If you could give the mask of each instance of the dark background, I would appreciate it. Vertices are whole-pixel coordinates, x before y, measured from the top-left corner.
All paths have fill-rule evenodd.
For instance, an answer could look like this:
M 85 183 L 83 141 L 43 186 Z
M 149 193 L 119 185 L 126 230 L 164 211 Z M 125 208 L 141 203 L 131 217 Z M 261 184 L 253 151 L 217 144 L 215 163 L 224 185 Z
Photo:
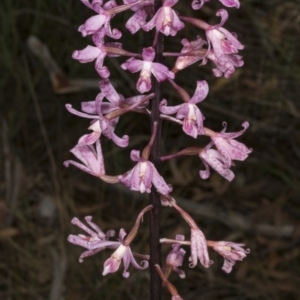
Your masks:
M 123 279 L 120 271 L 102 278 L 103 262 L 112 254 L 109 249 L 78 264 L 81 249 L 66 242 L 69 233 L 78 234 L 80 230 L 69 224 L 74 215 L 82 219 L 90 214 L 103 230 L 124 228 L 129 232 L 140 209 L 147 204 L 147 196 L 131 193 L 119 185 L 109 186 L 73 167 L 63 168 L 63 161 L 73 158 L 69 151 L 76 143 L 79 137 L 87 132 L 88 121 L 69 114 L 64 107 L 67 102 L 79 109 L 81 101 L 93 100 L 98 93 L 98 89 L 87 89 L 73 93 L 57 94 L 51 83 L 45 63 L 31 51 L 26 40 L 33 35 L 46 45 L 66 77 L 58 78 L 61 85 L 69 87 L 69 78 L 98 80 L 93 64 L 81 64 L 71 58 L 72 51 L 86 47 L 91 38 L 82 38 L 76 28 L 94 13 L 77 0 L 22 0 L 17 1 L 3 0 L 0 7 L 1 21 L 1 81 L 1 102 L 0 245 L 0 299 L 69 299 L 148 299 L 149 271 L 136 271 L 132 266 L 130 279 Z M 299 127 L 300 109 L 299 101 L 300 57 L 300 2 L 276 0 L 241 0 L 241 9 L 228 9 L 230 17 L 224 27 L 239 34 L 239 39 L 246 47 L 242 53 L 246 66 L 238 69 L 230 79 L 216 78 L 211 73 L 212 63 L 202 68 L 196 64 L 178 74 L 175 81 L 193 95 L 196 80 L 207 80 L 210 87 L 209 97 L 198 106 L 206 117 L 205 125 L 217 131 L 221 129 L 223 120 L 227 122 L 229 131 L 239 131 L 243 121 L 248 120 L 251 126 L 239 140 L 255 150 L 245 162 L 237 162 L 234 170 L 236 177 L 230 184 L 214 171 L 208 180 L 202 181 L 197 172 L 204 167 L 197 156 L 181 158 L 163 164 L 161 172 L 174 189 L 173 196 L 196 220 L 208 239 L 217 240 L 228 240 L 245 243 L 252 251 L 245 260 L 236 264 L 231 274 L 227 275 L 221 271 L 223 259 L 211 253 L 214 264 L 208 271 L 199 265 L 193 269 L 188 268 L 188 252 L 183 267 L 188 277 L 182 281 L 175 273 L 169 277 L 185 300 L 242 299 L 300 299 L 299 239 L 300 141 Z M 118 148 L 105 138 L 102 142 L 108 174 L 115 175 L 129 170 L 133 165 L 129 158 L 130 149 L 143 149 L 149 138 L 150 126 L 146 117 L 131 113 L 121 119 L 116 132 L 120 135 L 130 134 L 130 146 L 125 149 Z M 164 123 L 162 154 L 173 153 L 188 146 L 205 146 L 207 138 L 193 139 L 184 135 L 179 125 Z M 124 58 L 114 60 L 107 58 L 104 63 L 111 69 L 111 78 L 116 89 L 126 97 L 135 95 L 135 76 L 121 70 L 118 65 Z M 189 236 L 189 228 L 172 208 L 162 208 L 162 237 L 174 238 L 178 232 Z M 200 11 L 191 12 L 190 1 L 181 1 L 174 7 L 182 14 L 202 18 L 213 24 L 220 21 L 215 16 L 216 9 L 221 7 L 220 1 L 212 0 Z M 195 39 L 200 32 L 188 24 L 175 38 L 166 38 L 165 51 L 181 51 L 181 38 Z M 142 31 L 131 37 L 126 30 L 121 40 L 125 49 L 135 51 L 151 44 L 151 37 L 144 38 Z M 134 252 L 148 253 L 148 222 L 146 218 L 133 245 Z M 113 27 L 121 29 L 132 12 L 128 11 L 112 20 Z M 166 83 L 164 95 L 171 103 L 180 103 L 180 99 Z M 172 68 L 174 59 L 166 59 L 166 64 Z M 170 246 L 162 245 L 164 255 L 170 250 Z M 163 299 L 170 299 L 166 291 Z

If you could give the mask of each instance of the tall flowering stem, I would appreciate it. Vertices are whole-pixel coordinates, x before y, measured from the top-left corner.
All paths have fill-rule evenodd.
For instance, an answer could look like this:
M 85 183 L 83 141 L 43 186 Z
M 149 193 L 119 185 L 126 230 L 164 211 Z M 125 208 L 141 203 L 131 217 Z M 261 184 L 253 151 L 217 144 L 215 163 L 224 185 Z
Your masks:
M 237 53 L 244 48 L 235 35 L 223 27 L 228 18 L 228 12 L 223 8 L 215 14 L 221 18 L 220 24 L 212 25 L 202 20 L 180 15 L 174 9 L 179 0 L 124 0 L 119 6 L 115 0 L 80 0 L 89 8 L 98 14 L 89 18 L 79 29 L 83 36 L 91 35 L 94 45 L 74 52 L 72 57 L 83 63 L 95 61 L 95 68 L 101 79 L 99 83 L 100 93 L 91 101 L 81 102 L 81 112 L 70 104 L 66 105 L 67 110 L 74 115 L 90 120 L 89 133 L 83 135 L 71 152 L 79 161 L 68 160 L 64 163 L 66 167 L 72 165 L 107 183 L 124 185 L 134 192 L 149 193 L 149 204 L 140 212 L 132 229 L 128 234 L 122 227 L 116 239 L 114 230 L 108 230 L 106 234 L 92 220 L 92 216 L 85 216 L 86 225 L 77 218 L 73 218 L 72 223 L 80 228 L 86 234 L 69 235 L 68 241 L 86 249 L 79 257 L 79 262 L 102 251 L 110 250 L 113 254 L 104 261 L 102 276 L 107 276 L 118 271 L 123 261 L 124 269 L 122 274 L 124 278 L 130 277 L 130 267 L 142 271 L 150 267 L 150 300 L 161 300 L 162 282 L 169 291 L 173 300 L 183 300 L 169 279 L 175 271 L 182 279 L 186 278 L 183 261 L 189 256 L 189 267 L 194 268 L 199 264 L 208 269 L 213 262 L 210 258 L 209 251 L 213 250 L 224 258 L 223 272 L 230 273 L 236 262 L 244 259 L 251 250 L 244 248 L 244 244 L 227 241 L 209 241 L 193 217 L 181 208 L 171 194 L 173 190 L 160 173 L 160 164 L 167 160 L 174 159 L 180 156 L 197 155 L 204 166 L 199 171 L 200 178 L 204 180 L 208 178 L 212 169 L 229 181 L 233 180 L 235 176 L 231 168 L 235 166 L 235 161 L 244 161 L 253 150 L 236 139 L 246 131 L 250 124 L 246 121 L 242 123 L 243 130 L 235 132 L 227 132 L 227 124 L 223 121 L 223 130 L 216 132 L 205 126 L 205 117 L 201 111 L 201 102 L 207 98 L 209 91 L 209 83 L 199 77 L 195 83 L 195 90 L 192 95 L 177 83 L 177 73 L 201 60 L 200 66 L 204 65 L 210 60 L 214 65 L 213 72 L 216 77 L 230 77 L 237 67 L 243 66 L 242 56 Z M 126 131 L 121 137 L 114 133 L 120 118 L 129 112 L 142 113 L 151 117 L 150 121 L 152 134 L 143 150 L 133 149 L 130 154 L 130 158 L 135 164 L 132 169 L 118 175 L 110 175 L 106 173 L 105 158 L 101 145 L 102 139 L 110 139 L 117 147 L 125 148 L 131 143 Z M 151 46 L 144 44 L 141 53 L 137 53 L 123 49 L 122 43 L 110 40 L 119 40 L 123 33 L 116 28 L 111 28 L 110 20 L 116 15 L 130 9 L 134 13 L 124 25 L 132 35 L 139 30 L 154 31 L 154 38 Z M 183 132 L 196 140 L 199 146 L 185 148 L 176 153 L 161 155 L 161 119 L 177 123 L 182 127 Z M 109 69 L 103 64 L 104 60 L 120 56 L 127 59 L 119 66 L 130 73 L 140 72 L 136 85 L 137 92 L 129 97 L 121 94 L 114 88 Z M 160 239 L 160 214 L 161 206 L 169 206 L 178 212 L 190 228 L 190 240 L 185 240 L 183 233 L 176 234 L 175 239 Z M 196 40 L 189 41 L 185 37 L 181 42 L 183 47 L 180 53 L 164 52 L 164 36 L 174 36 L 185 27 L 188 22 L 207 36 L 205 40 L 198 36 Z M 139 232 L 140 225 L 147 211 L 150 218 L 150 255 L 133 252 L 135 238 Z M 162 99 L 161 85 L 164 80 L 174 89 L 181 103 L 173 103 L 172 99 Z M 161 255 L 161 244 L 172 244 L 172 248 L 163 265 Z M 226 7 L 239 7 L 239 0 L 219 0 Z M 200 9 L 208 0 L 190 0 L 193 9 Z M 163 63 L 165 56 L 177 57 L 172 69 Z M 210 142 L 206 146 L 201 141 L 203 136 L 210 138 Z
M 159 238 L 160 240 L 160 195 L 154 187 L 149 196 L 149 204 L 154 207 L 150 213 L 150 299 L 157 300 L 161 299 L 161 279 L 155 268 L 155 265 L 161 265 L 161 248 Z M 151 127 L 153 132 L 155 121 L 158 125 L 157 131 L 153 145 L 150 159 L 153 163 L 155 167 L 159 170 L 160 160 L 160 148 L 161 126 L 159 104 L 161 100 L 161 84 L 156 78 L 153 79 L 153 87 L 155 95 L 152 103 Z M 154 61 L 158 63 L 162 63 L 163 57 L 163 34 L 156 32 L 154 44 L 156 56 Z M 154 9 L 156 13 L 162 5 L 162 0 L 154 0 Z

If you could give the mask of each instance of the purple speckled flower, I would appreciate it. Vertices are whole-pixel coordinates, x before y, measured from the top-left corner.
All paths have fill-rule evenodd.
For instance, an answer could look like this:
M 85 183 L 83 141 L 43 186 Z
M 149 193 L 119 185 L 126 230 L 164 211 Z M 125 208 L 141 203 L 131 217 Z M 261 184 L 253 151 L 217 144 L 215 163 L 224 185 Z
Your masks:
M 219 0 L 224 6 L 229 7 L 234 7 L 239 8 L 240 6 L 239 0 Z M 211 1 L 209 0 L 193 0 L 192 4 L 192 8 L 195 10 L 197 10 L 201 8 L 205 3 Z
M 234 174 L 229 168 L 231 167 L 224 163 L 224 159 L 220 153 L 216 150 L 214 149 L 210 149 L 210 148 L 212 144 L 211 142 L 207 147 L 200 152 L 199 156 L 201 159 L 205 167 L 205 170 L 201 170 L 200 169 L 199 174 L 202 179 L 207 179 L 210 175 L 210 173 L 209 166 L 213 168 L 216 171 L 222 176 L 229 181 L 232 181 L 234 178 Z
M 86 216 L 85 219 L 88 224 L 93 230 L 92 230 L 85 225 L 77 218 L 72 219 L 71 223 L 77 226 L 86 232 L 89 235 L 78 234 L 80 235 L 72 235 L 72 234 L 68 236 L 68 241 L 71 243 L 82 247 L 88 249 L 81 254 L 79 258 L 79 262 L 83 262 L 84 258 L 95 254 L 106 248 L 117 249 L 119 242 L 109 241 L 109 237 L 110 238 L 115 236 L 115 230 L 109 230 L 106 234 L 93 222 L 91 216 Z
M 229 168 L 232 164 L 232 160 L 236 160 L 243 161 L 248 157 L 248 154 L 252 152 L 252 149 L 247 148 L 244 144 L 235 140 L 234 139 L 242 135 L 249 126 L 249 122 L 245 122 L 241 125 L 245 128 L 241 131 L 230 133 L 225 132 L 226 128 L 226 124 L 227 123 L 223 122 L 224 128 L 221 133 L 214 133 L 211 138 L 218 150 L 222 157 L 224 164 Z
M 211 50 L 203 61 L 203 64 L 206 64 L 207 60 L 208 59 L 212 61 L 216 66 L 217 67 L 212 70 L 216 77 L 220 77 L 224 74 L 224 78 L 229 78 L 235 71 L 235 67 L 240 67 L 244 65 L 244 60 L 243 62 L 242 56 L 234 54 L 223 54 L 221 59 L 217 58 L 213 50 Z
M 132 150 L 131 153 L 131 157 L 132 161 L 136 161 L 137 163 L 135 167 L 131 170 L 125 174 L 118 176 L 119 181 L 123 183 L 125 186 L 130 187 L 131 190 L 143 192 L 151 193 L 152 182 L 159 193 L 165 195 L 169 194 L 172 190 L 167 184 L 162 177 L 158 172 L 153 164 L 149 161 L 140 157 L 140 151 Z
M 158 10 L 152 19 L 146 24 L 142 26 L 143 30 L 148 31 L 152 29 L 155 25 L 157 31 L 159 31 L 165 35 L 167 36 L 172 35 L 170 36 L 174 36 L 178 33 L 177 32 L 184 28 L 184 23 L 180 21 L 180 20 L 175 12 L 171 7 L 172 7 L 179 1 L 177 0 L 165 0 L 163 3 L 162 7 L 158 9 Z
M 179 243 L 175 243 L 172 245 L 172 249 L 167 256 L 166 261 L 167 267 L 170 266 L 174 272 L 178 273 L 180 277 L 180 278 L 184 279 L 185 277 L 185 272 L 182 270 L 178 268 L 182 266 L 184 256 L 186 252 L 184 249 L 180 248 L 180 244 Z M 185 235 L 176 235 L 176 240 L 181 241 L 183 241 L 185 237 L 183 236 Z
M 139 92 L 142 93 L 148 92 L 151 88 L 151 72 L 160 83 L 168 78 L 174 79 L 174 72 L 169 71 L 167 67 L 159 63 L 154 63 L 153 61 L 155 57 L 155 52 L 152 47 L 148 47 L 143 49 L 142 56 L 143 56 L 143 60 L 132 58 L 128 59 L 126 62 L 121 65 L 122 69 L 128 70 L 132 73 L 137 73 L 135 72 L 141 71 L 136 87 Z
M 72 149 L 69 151 L 75 156 L 83 163 L 79 163 L 77 162 L 72 160 L 68 160 L 63 163 L 67 167 L 71 164 L 84 171 L 94 176 L 99 177 L 104 174 L 105 174 L 105 170 L 103 157 L 102 152 L 100 141 L 97 139 L 95 143 L 95 147 L 94 145 L 77 145 Z
M 206 29 L 206 34 L 208 41 L 211 45 L 214 51 L 214 53 L 217 59 L 222 60 L 224 55 L 233 54 L 237 54 L 239 50 L 244 49 L 244 46 L 237 40 L 236 35 L 229 32 L 229 31 L 222 27 L 228 18 L 228 13 L 225 9 L 221 9 L 215 14 L 221 17 L 221 22 L 217 25 L 209 26 Z
M 143 0 L 141 3 L 131 7 L 131 10 L 135 12 L 130 19 L 126 22 L 125 27 L 129 30 L 131 34 L 135 34 L 138 30 L 140 30 L 145 23 L 146 19 L 148 15 L 153 15 L 154 5 L 154 1 L 152 0 Z M 127 4 L 132 3 L 137 1 L 135 0 L 123 0 L 124 4 Z
M 210 242 L 211 244 L 210 246 L 218 253 L 222 256 L 224 257 L 224 264 L 222 268 L 223 272 L 230 273 L 236 261 L 241 261 L 250 253 L 250 249 L 246 249 L 242 248 L 246 245 L 237 243 L 224 241 L 220 241 L 218 242 Z
M 176 118 L 179 119 L 183 119 L 183 131 L 194 138 L 197 138 L 198 135 L 204 134 L 203 122 L 205 118 L 199 109 L 196 104 L 204 100 L 208 93 L 209 88 L 207 82 L 203 80 L 204 81 L 197 81 L 197 86 L 194 94 L 192 98 L 187 102 L 180 105 L 174 106 L 166 106 L 168 102 L 164 99 L 160 104 L 160 111 L 165 114 L 173 114 L 177 113 Z

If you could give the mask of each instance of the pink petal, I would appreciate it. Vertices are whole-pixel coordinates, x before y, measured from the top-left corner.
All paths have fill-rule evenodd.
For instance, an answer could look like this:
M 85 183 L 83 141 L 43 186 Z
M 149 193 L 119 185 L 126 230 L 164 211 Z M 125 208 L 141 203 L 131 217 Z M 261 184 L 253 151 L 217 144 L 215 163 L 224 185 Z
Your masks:
M 239 0 L 219 0 L 224 6 L 229 7 L 236 7 L 238 9 L 240 6 Z
M 164 98 L 160 103 L 159 107 L 160 111 L 164 114 L 174 114 L 178 112 L 178 111 L 184 104 L 179 105 L 175 106 L 167 106 L 167 102 Z
M 147 17 L 147 14 L 145 10 L 144 9 L 140 9 L 142 10 L 139 10 L 126 22 L 125 27 L 129 30 L 131 34 L 135 34 L 138 30 L 142 28 L 143 24 L 144 24 Z
M 126 62 L 121 65 L 121 68 L 125 70 L 129 70 L 132 74 L 133 73 L 137 72 L 141 70 L 144 64 L 145 63 L 141 60 L 135 59 L 136 58 L 131 58 L 126 61 Z
M 209 89 L 208 83 L 204 80 L 200 81 L 197 81 L 197 86 L 195 92 L 193 96 L 189 101 L 189 103 L 191 103 L 195 104 L 203 101 L 206 97 L 208 95 Z
M 73 52 L 72 57 L 72 58 L 76 59 L 82 63 L 85 63 L 90 62 L 96 59 L 102 52 L 98 47 L 89 46 L 89 44 L 87 47 L 82 50 L 77 50 Z
M 152 73 L 159 82 L 161 82 L 167 79 L 168 78 L 174 79 L 175 78 L 175 74 L 173 72 L 169 71 L 167 67 L 159 63 L 152 63 L 151 73 L 152 71 Z
M 153 164 L 153 176 L 152 181 L 158 192 L 164 195 L 168 195 L 172 190 L 172 188 L 168 186 L 164 179 L 163 178 L 158 172 L 154 166 Z

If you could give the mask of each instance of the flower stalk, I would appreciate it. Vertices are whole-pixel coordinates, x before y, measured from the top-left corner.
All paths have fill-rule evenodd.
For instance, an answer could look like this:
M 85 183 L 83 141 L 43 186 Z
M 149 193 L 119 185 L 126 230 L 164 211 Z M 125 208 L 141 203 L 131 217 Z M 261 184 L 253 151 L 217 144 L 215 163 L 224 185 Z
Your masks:
M 157 300 L 161 300 L 161 288 L 162 284 L 161 279 L 155 268 L 155 265 L 161 265 L 161 246 L 159 241 L 160 237 L 160 206 L 161 208 L 160 195 L 153 187 L 149 197 L 149 204 L 154 206 L 150 213 L 150 284 L 150 299 Z M 161 147 L 160 143 L 161 131 L 161 124 L 159 106 L 161 99 L 161 82 L 158 82 L 154 77 L 153 82 L 154 98 L 152 101 L 151 125 L 152 131 L 156 130 L 156 133 L 151 152 L 150 160 L 159 172 L 160 166 L 160 155 Z M 163 43 L 164 37 L 162 33 L 156 31 L 155 38 L 155 52 L 156 54 L 154 62 L 161 63 L 163 59 Z M 157 12 L 162 6 L 162 0 L 154 0 L 154 12 Z M 155 128 L 155 124 L 157 124 L 157 130 Z

